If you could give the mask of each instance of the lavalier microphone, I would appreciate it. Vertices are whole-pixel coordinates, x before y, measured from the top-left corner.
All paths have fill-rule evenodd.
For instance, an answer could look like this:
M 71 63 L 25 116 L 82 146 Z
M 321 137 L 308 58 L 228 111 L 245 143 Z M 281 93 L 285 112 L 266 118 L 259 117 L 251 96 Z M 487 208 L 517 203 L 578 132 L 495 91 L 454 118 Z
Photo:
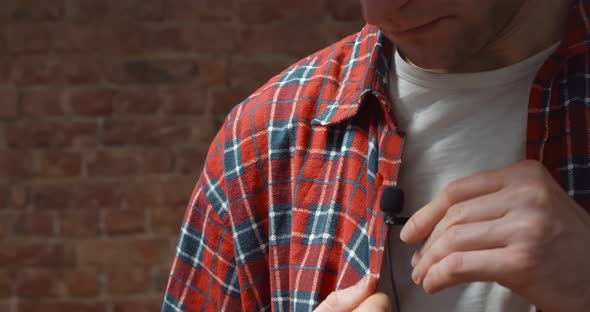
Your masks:
M 393 259 L 391 254 L 390 233 L 394 225 L 404 225 L 410 219 L 406 217 L 400 217 L 399 215 L 403 209 L 404 201 L 404 192 L 398 186 L 390 186 L 392 187 L 387 187 L 382 191 L 380 205 L 381 210 L 385 213 L 385 222 L 388 228 L 387 235 L 387 246 L 386 246 L 390 270 L 390 279 L 395 301 L 396 311 L 401 312 L 400 302 L 396 288 L 394 276 Z

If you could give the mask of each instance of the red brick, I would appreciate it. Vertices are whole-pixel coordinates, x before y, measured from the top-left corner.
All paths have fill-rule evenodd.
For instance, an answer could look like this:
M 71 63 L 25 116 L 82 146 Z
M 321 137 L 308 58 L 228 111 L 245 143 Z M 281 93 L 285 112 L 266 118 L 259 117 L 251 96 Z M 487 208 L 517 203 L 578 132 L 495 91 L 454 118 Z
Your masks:
M 189 52 L 193 42 L 194 38 L 190 37 L 190 33 L 185 25 L 179 26 L 159 26 L 143 30 L 143 39 L 142 46 L 148 51 L 152 53 L 164 53 L 168 52 L 175 53 Z
M 42 267 L 46 268 L 72 266 L 72 260 L 66 252 L 64 245 L 57 243 L 43 242 L 11 241 L 0 241 L 0 267 L 8 269 L 18 267 L 22 268 L 29 267 Z
M 18 117 L 18 106 L 17 108 L 18 94 L 15 89 L 7 88 L 0 88 L 0 120 L 11 119 Z
M 101 49 L 113 54 L 144 54 L 141 52 L 146 52 L 150 50 L 145 48 L 144 47 L 147 42 L 148 32 L 152 30 L 143 24 L 126 21 L 121 23 L 111 22 L 104 28 L 108 29 L 109 35 L 105 37 L 105 41 Z
M 76 242 L 77 257 L 80 264 L 102 267 L 125 266 L 133 266 L 138 265 L 149 266 L 161 263 L 164 255 L 164 251 L 162 247 L 166 242 L 154 239 L 112 239 L 110 240 L 82 240 Z
M 119 206 L 121 199 L 121 184 L 117 181 L 107 181 L 103 182 L 91 181 L 87 183 L 80 183 L 76 193 L 73 197 L 73 207 L 71 208 L 81 209 L 110 208 Z
M 31 187 L 31 195 L 33 206 L 37 209 L 65 209 L 72 205 L 70 203 L 75 190 L 76 185 L 72 183 L 60 183 L 62 184 L 53 183 L 51 184 L 36 184 Z
M 0 183 L 0 209 L 4 209 L 8 208 L 9 204 L 9 198 L 11 194 L 11 192 L 10 188 L 8 184 Z
M 186 148 L 178 149 L 175 153 L 176 172 L 182 175 L 200 176 L 206 157 L 207 149 L 202 147 L 200 148 Z
M 102 79 L 99 68 L 101 68 L 100 61 L 93 56 L 87 54 L 82 56 L 76 56 L 72 55 L 64 56 L 50 57 L 46 55 L 38 56 L 35 55 L 15 57 L 10 65 L 10 81 L 19 85 L 57 85 L 70 84 L 77 85 L 95 83 L 99 83 Z
M 97 140 L 97 127 L 95 121 L 63 121 L 59 122 L 55 121 L 21 121 L 8 125 L 6 129 L 8 147 L 19 148 L 39 148 L 92 147 L 96 146 Z
M 79 269 L 81 270 L 69 271 L 64 272 L 64 283 L 67 294 L 73 297 L 95 297 L 99 295 L 100 291 L 100 283 L 98 274 L 95 270 L 89 269 Z
M 16 179 L 20 179 L 27 178 L 33 176 L 35 170 L 34 169 L 33 156 L 32 152 L 26 151 L 2 151 L 0 154 L 0 170 L 3 178 Z
M 162 299 L 127 299 L 114 302 L 113 307 L 113 312 L 127 312 L 148 311 L 156 311 L 160 310 L 162 303 Z
M 211 59 L 202 59 L 197 63 L 201 73 L 207 73 L 200 76 L 198 82 L 199 86 L 207 87 L 211 87 L 228 86 L 230 82 L 230 78 L 229 65 L 227 60 Z M 188 87 L 194 88 L 193 84 Z
M 12 212 L 2 212 L 0 215 L 0 239 L 5 239 L 14 235 L 14 230 L 17 225 L 20 218 L 19 218 L 21 214 Z M 1 287 L 1 273 L 0 275 L 0 289 Z
M 191 193 L 195 185 L 196 181 L 196 177 L 192 176 L 183 177 L 181 176 L 177 176 L 165 180 L 166 190 L 164 193 L 164 202 L 172 206 L 177 205 L 184 207 L 188 202 L 190 198 Z
M 96 24 L 91 24 L 84 22 L 77 23 L 70 23 L 64 24 L 54 27 L 54 34 L 52 37 L 52 44 L 53 50 L 59 53 L 93 52 L 104 51 L 106 47 L 104 42 L 108 41 L 110 33 L 105 24 L 98 28 Z
M 144 174 L 168 174 L 173 172 L 174 168 L 174 159 L 173 155 L 171 151 L 167 149 L 146 149 L 138 151 L 141 153 L 141 172 Z
M 290 65 L 291 60 L 287 58 L 280 60 L 275 60 L 271 61 L 264 59 L 255 59 L 249 58 L 247 59 L 237 59 L 232 62 L 229 70 L 232 74 L 230 80 L 231 84 L 239 94 L 235 95 L 241 98 L 245 98 L 259 88 L 270 79 L 276 75 L 282 70 Z
M 110 89 L 79 89 L 71 92 L 69 100 L 71 109 L 74 114 L 95 116 L 110 115 L 113 110 L 113 103 L 114 91 Z
M 14 25 L 5 25 L 2 30 L 2 35 L 8 51 L 10 53 L 16 54 L 27 53 L 37 53 L 42 52 L 47 53 L 51 48 L 52 41 L 51 37 L 53 33 L 50 30 L 50 26 L 46 25 L 43 27 L 39 27 L 39 25 L 33 24 L 18 24 Z
M 139 172 L 139 159 L 142 155 L 125 150 L 107 150 L 105 151 L 97 152 L 95 156 L 88 160 L 87 169 L 89 176 L 123 176 L 134 175 Z
M 139 23 L 122 22 L 120 23 L 109 23 L 108 28 L 111 29 L 109 36 L 105 37 L 107 43 L 100 48 L 112 53 L 134 53 L 143 54 L 150 53 L 154 54 L 159 53 L 176 53 L 189 52 L 192 45 L 192 38 L 190 38 L 188 28 L 183 26 Z
M 14 65 L 14 58 L 13 56 L 9 56 L 5 53 L 0 53 L 0 83 L 5 84 L 9 84 L 11 81 L 11 74 L 13 69 L 12 68 Z M 3 42 L 0 38 L 0 47 L 3 47 Z
M 62 19 L 64 14 L 64 0 L 54 0 L 50 1 L 42 0 L 3 0 L 2 5 L 0 8 L 0 20 L 4 21 L 19 22 L 55 21 Z
M 81 172 L 81 154 L 77 152 L 66 152 L 62 151 L 58 152 L 54 151 L 41 153 L 40 170 L 40 174 L 46 177 L 67 177 L 80 176 Z
M 247 55 L 271 55 L 275 56 L 280 55 L 300 58 L 310 54 L 311 51 L 315 51 L 325 47 L 334 42 L 332 36 L 322 27 L 317 27 L 316 23 L 300 23 L 295 21 L 288 23 L 284 23 L 276 25 L 254 26 L 244 28 L 240 35 L 240 41 L 239 48 L 241 52 Z M 297 42 L 296 46 L 291 43 Z
M 108 292 L 113 295 L 125 295 L 141 293 L 147 291 L 149 287 L 149 268 L 143 267 L 121 267 L 121 268 L 110 270 L 107 274 L 107 278 Z
M 31 187 L 31 195 L 34 207 L 38 209 L 51 209 L 64 210 L 68 208 L 76 209 L 89 210 L 106 207 L 106 208 L 119 206 L 121 199 L 120 183 L 114 181 L 110 182 L 97 182 L 92 180 L 89 182 L 81 182 L 81 181 L 62 183 L 52 183 L 36 184 Z
M 187 29 L 189 38 L 190 38 L 193 44 L 193 50 L 198 53 L 214 54 L 225 53 L 229 53 L 235 50 L 238 39 L 239 30 L 234 27 L 229 23 L 201 23 L 193 24 Z
M 169 118 L 167 119 L 147 119 L 143 120 L 137 119 L 119 119 L 107 120 L 104 133 L 104 143 L 109 146 L 126 145 L 154 145 L 159 146 L 164 145 L 168 146 L 178 144 L 185 144 L 190 142 L 193 123 L 184 120 L 186 119 L 177 120 Z
M 39 237 L 46 238 L 53 237 L 56 232 L 56 218 L 54 213 L 48 212 L 41 212 L 37 211 L 32 213 L 30 212 L 20 214 L 18 221 L 15 225 L 14 228 L 15 237 Z
M 11 272 L 7 270 L 3 270 L 1 271 L 0 272 L 0 298 L 7 298 L 13 295 L 14 283 L 15 278 L 14 277 L 14 272 Z M 1 310 L 4 311 L 6 310 Z
M 72 238 L 89 238 L 98 237 L 100 234 L 100 225 L 99 227 L 100 219 L 97 211 L 82 211 L 74 210 L 60 213 L 60 232 L 63 237 Z
M 187 87 L 175 88 L 166 90 L 165 95 L 164 110 L 165 114 L 182 115 L 192 114 L 197 115 L 201 115 L 205 113 L 207 109 L 206 93 L 204 89 L 192 87 Z
M 140 88 L 142 89 L 122 90 L 115 95 L 114 102 L 114 108 L 115 114 L 128 115 L 135 115 L 152 114 L 158 111 L 159 107 L 162 105 L 162 101 L 157 91 L 152 88 Z
M 148 20 L 157 20 L 162 18 L 163 14 L 163 0 L 78 0 L 70 2 L 68 14 L 68 18 L 79 20 L 101 20 L 109 18 L 115 18 L 137 20 L 135 19 Z
M 200 69 L 196 61 L 187 59 L 177 59 L 155 60 L 137 59 L 135 60 L 129 60 L 115 63 L 107 74 L 110 81 L 114 83 L 123 84 L 155 84 L 181 82 L 189 82 L 194 81 L 199 77 Z
M 165 0 L 109 0 L 109 4 L 112 6 L 111 11 L 121 17 L 127 18 L 128 17 L 135 19 L 148 20 L 159 20 L 163 18 L 165 4 Z
M 158 207 L 151 209 L 152 213 L 151 222 L 151 227 L 155 233 L 162 234 L 172 235 L 176 235 L 179 233 L 182 223 L 183 218 L 185 211 L 185 206 L 181 205 L 175 206 Z M 186 198 L 187 198 L 186 202 L 188 205 L 188 199 L 191 194 L 187 194 Z
M 27 301 L 23 300 L 18 302 L 18 312 L 36 312 L 40 311 L 47 312 L 62 312 L 66 311 L 87 312 L 104 312 L 108 311 L 104 303 L 100 302 L 81 302 L 64 300 L 62 301 L 43 301 L 35 300 Z
M 239 87 L 237 88 L 230 88 L 217 90 L 213 92 L 212 99 L 213 114 L 225 118 L 232 108 L 239 104 L 247 98 L 254 90 L 244 89 Z
M 144 211 L 131 211 L 111 210 L 106 213 L 105 222 L 105 229 L 106 233 L 111 235 L 132 234 L 136 234 L 145 232 L 145 228 L 146 220 Z
M 103 19 L 109 16 L 108 15 L 110 10 L 109 5 L 109 1 L 99 0 L 78 0 L 74 1 L 69 1 L 68 6 L 67 14 L 66 15 L 68 19 L 72 19 L 84 21 L 100 19 Z
M 192 21 L 196 20 L 200 21 L 231 22 L 234 13 L 235 1 L 231 0 L 203 1 L 183 0 L 166 1 L 166 17 L 173 20 Z
M 44 270 L 24 270 L 19 273 L 16 285 L 16 295 L 23 297 L 36 297 L 34 298 L 55 296 L 58 292 L 57 287 L 57 278 L 54 272 Z
M 161 182 L 152 180 L 144 179 L 133 183 L 128 183 L 123 187 L 122 194 L 122 206 L 132 209 L 143 209 L 147 206 L 154 206 L 162 203 L 163 194 L 162 190 L 167 187 Z
M 12 185 L 9 196 L 8 201 L 8 206 L 15 209 L 24 208 L 29 202 L 29 192 L 26 186 L 22 185 Z
M 56 89 L 52 88 L 50 89 L 25 89 L 20 93 L 20 97 L 22 109 L 25 114 L 38 117 L 45 116 L 59 116 L 64 115 L 64 93 L 63 89 Z
M 288 1 L 260 0 L 252 0 L 248 1 L 239 1 L 237 11 L 241 22 L 248 25 L 259 23 L 270 23 L 278 21 L 295 20 L 301 23 L 306 22 L 312 22 L 316 23 L 321 20 L 324 15 L 326 7 L 326 0 L 310 0 Z
M 190 142 L 198 142 L 198 144 L 204 144 L 205 146 L 209 146 L 217 133 L 219 128 L 216 123 L 214 119 L 209 116 L 203 116 L 196 118 L 193 123 L 192 130 L 192 139 L 195 140 Z
M 170 272 L 170 266 L 167 262 L 164 266 L 157 267 L 152 269 L 152 273 L 151 278 L 152 276 L 153 289 L 158 293 L 163 293 L 165 292 Z M 175 249 L 177 241 L 172 239 L 170 246 L 165 250 L 168 250 L 169 254 L 174 254 Z

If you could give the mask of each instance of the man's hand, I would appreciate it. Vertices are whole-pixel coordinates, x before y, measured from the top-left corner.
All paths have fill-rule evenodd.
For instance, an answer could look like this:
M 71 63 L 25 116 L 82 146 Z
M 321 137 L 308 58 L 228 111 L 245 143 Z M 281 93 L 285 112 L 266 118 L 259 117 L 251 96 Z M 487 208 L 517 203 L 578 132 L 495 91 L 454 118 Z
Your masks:
M 391 311 L 391 304 L 387 295 L 380 293 L 374 293 L 375 291 L 378 279 L 372 275 L 368 275 L 356 284 L 348 288 L 339 290 L 333 292 L 316 308 L 315 312 L 337 312 L 364 311 L 387 312 Z
M 590 305 L 590 216 L 564 192 L 540 163 L 533 161 L 523 161 L 513 166 L 468 177 L 451 183 L 432 201 L 415 213 L 402 230 L 401 239 L 407 243 L 425 242 L 421 249 L 417 251 L 412 260 L 414 268 L 412 279 L 430 293 L 461 283 L 477 281 L 493 281 L 508 287 L 544 311 L 580 311 L 588 309 Z

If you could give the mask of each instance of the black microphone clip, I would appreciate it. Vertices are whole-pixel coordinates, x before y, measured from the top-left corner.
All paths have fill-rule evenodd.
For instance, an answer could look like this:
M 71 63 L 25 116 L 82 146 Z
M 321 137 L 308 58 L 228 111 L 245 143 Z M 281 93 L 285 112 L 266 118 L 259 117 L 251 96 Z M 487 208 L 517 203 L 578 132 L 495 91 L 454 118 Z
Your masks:
M 407 222 L 409 218 L 399 216 L 403 208 L 404 202 L 404 193 L 400 188 L 395 186 L 391 186 L 384 189 L 382 193 L 380 205 L 381 210 L 385 213 L 385 223 L 389 225 L 403 225 Z

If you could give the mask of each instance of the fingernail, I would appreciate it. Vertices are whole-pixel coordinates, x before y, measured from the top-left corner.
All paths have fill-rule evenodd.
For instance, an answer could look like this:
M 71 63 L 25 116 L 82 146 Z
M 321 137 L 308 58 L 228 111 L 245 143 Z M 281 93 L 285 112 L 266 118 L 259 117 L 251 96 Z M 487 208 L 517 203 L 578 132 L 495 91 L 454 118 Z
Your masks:
M 414 235 L 413 222 L 408 221 L 403 227 L 400 233 L 400 239 L 405 242 L 408 241 L 411 236 Z
M 417 252 L 415 252 L 412 257 L 411 260 L 411 266 L 414 267 L 415 267 L 417 260 L 418 256 L 417 258 Z
M 419 277 L 418 273 L 416 269 L 414 269 L 411 276 L 412 278 L 412 279 L 416 285 L 419 285 Z

